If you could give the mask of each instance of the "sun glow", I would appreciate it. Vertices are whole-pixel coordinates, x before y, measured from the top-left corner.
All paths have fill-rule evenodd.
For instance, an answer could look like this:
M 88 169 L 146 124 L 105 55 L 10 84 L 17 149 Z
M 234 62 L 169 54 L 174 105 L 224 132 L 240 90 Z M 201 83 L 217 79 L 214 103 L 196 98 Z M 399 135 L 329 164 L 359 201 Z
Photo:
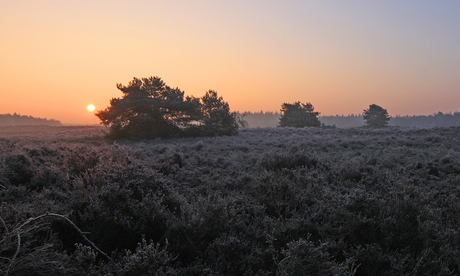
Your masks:
M 91 104 L 87 106 L 87 110 L 91 112 L 93 112 L 95 110 L 95 106 Z

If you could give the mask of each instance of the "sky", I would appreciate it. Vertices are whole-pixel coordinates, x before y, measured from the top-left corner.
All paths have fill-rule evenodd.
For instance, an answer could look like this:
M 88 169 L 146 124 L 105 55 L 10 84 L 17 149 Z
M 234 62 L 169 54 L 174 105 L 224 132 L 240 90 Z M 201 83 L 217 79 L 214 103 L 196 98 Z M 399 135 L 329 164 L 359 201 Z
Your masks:
M 216 90 L 229 104 L 232 111 L 279 111 L 283 102 L 309 102 L 323 115 L 338 115 L 359 114 L 373 103 L 387 109 L 390 115 L 429 115 L 440 111 L 445 113 L 460 111 L 460 1 L 392 0 L 380 1 L 274 0 L 197 0 L 193 1 L 177 0 L 160 1 L 134 0 L 82 0 L 78 1 L 52 0 L 0 0 L 0 114 L 11 113 L 58 120 L 67 124 L 99 124 L 97 117 L 85 108 L 93 103 L 97 110 L 106 109 L 111 98 L 121 97 L 122 93 L 116 87 L 117 83 L 128 84 L 131 79 L 153 76 L 160 77 L 168 86 L 180 88 L 185 94 L 200 97 L 209 89 Z

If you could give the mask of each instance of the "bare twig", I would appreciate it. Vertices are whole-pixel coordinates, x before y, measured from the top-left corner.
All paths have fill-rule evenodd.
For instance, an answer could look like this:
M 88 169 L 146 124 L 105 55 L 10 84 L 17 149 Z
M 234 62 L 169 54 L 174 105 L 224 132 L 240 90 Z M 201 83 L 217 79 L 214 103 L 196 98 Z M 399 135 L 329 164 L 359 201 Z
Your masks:
M 105 253 L 97 247 L 94 243 L 89 240 L 86 236 L 71 220 L 66 217 L 62 215 L 58 214 L 48 213 L 50 214 L 43 214 L 36 217 L 27 219 L 23 224 L 13 230 L 17 234 L 18 244 L 16 252 L 11 262 L 5 275 L 7 276 L 8 272 L 12 266 L 14 261 L 16 257 L 19 252 L 20 246 L 20 237 L 19 230 L 25 226 L 35 221 L 45 217 L 55 217 L 63 219 L 69 223 L 84 239 L 87 243 L 88 243 L 98 252 L 113 263 L 117 268 L 119 268 L 117 264 Z
M 20 250 L 21 241 L 19 231 L 16 231 L 17 241 L 18 241 L 17 244 L 17 248 L 15 253 L 11 261 L 5 274 L 5 276 L 8 276 L 8 274 L 14 262 L 14 261 L 18 254 Z
M 9 231 L 3 219 L 0 217 L 0 221 L 1 221 L 3 225 L 6 230 L 6 231 L 8 235 Z
M 428 248 L 425 250 L 424 251 L 422 255 L 417 262 L 414 268 L 413 269 L 412 273 L 414 273 L 411 275 L 415 275 L 417 272 L 417 271 L 421 265 L 424 259 L 424 258 L 428 256 L 431 250 L 432 249 Z

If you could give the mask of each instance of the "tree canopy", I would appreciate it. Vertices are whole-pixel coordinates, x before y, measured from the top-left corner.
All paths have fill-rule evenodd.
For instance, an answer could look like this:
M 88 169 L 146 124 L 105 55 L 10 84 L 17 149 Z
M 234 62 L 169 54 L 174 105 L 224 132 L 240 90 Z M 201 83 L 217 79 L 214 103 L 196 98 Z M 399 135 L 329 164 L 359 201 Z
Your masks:
M 120 98 L 111 98 L 109 107 L 104 110 L 99 111 L 95 114 L 109 130 L 108 136 L 114 138 L 132 138 L 147 139 L 192 136 L 232 135 L 237 132 L 236 114 L 231 112 L 228 103 L 213 90 L 209 90 L 201 99 L 189 96 L 184 97 L 184 92 L 177 88 L 168 87 L 159 77 L 150 77 L 148 78 L 135 78 L 126 86 L 117 83 L 117 87 L 124 95 Z
M 292 104 L 288 103 L 282 103 L 281 116 L 279 120 L 278 127 L 320 127 L 321 124 L 318 118 L 319 112 L 315 112 L 312 103 L 307 103 L 303 104 L 298 101 Z
M 369 109 L 365 110 L 364 109 L 363 118 L 365 121 L 365 125 L 366 127 L 379 128 L 387 126 L 388 123 L 390 119 L 390 117 L 388 114 L 387 110 L 377 105 L 373 104 L 369 106 Z

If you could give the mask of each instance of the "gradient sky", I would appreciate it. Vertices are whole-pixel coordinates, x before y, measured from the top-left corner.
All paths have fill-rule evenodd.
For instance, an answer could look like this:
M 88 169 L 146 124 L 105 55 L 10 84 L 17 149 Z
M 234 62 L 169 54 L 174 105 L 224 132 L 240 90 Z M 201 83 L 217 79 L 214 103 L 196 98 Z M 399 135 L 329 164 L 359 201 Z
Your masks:
M 233 111 L 279 111 L 282 102 L 311 102 L 322 115 L 358 114 L 373 104 L 381 105 L 392 115 L 428 115 L 437 112 L 460 111 L 460 0 L 365 1 L 237 0 L 153 1 L 90 0 L 71 1 L 59 0 L 24 1 L 0 1 L 0 114 L 16 112 L 25 115 L 59 120 L 64 123 L 88 124 L 98 123 L 98 119 L 85 109 L 88 104 L 94 104 L 98 110 L 107 108 L 110 98 L 122 96 L 115 83 L 127 84 L 134 77 L 159 76 L 170 86 L 178 87 L 188 95 L 200 97 L 209 89 L 214 89 L 228 102 Z

